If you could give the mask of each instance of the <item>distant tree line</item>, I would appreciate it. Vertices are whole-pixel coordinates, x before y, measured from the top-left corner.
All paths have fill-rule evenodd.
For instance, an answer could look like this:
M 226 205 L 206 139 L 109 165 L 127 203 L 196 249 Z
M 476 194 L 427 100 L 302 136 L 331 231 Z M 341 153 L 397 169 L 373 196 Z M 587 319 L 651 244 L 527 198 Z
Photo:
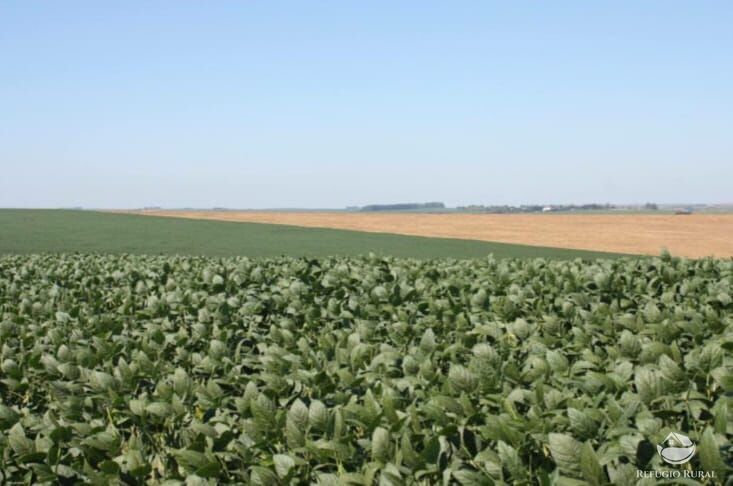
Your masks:
M 495 213 L 501 214 L 508 213 L 560 212 L 627 209 L 658 210 L 658 205 L 654 203 L 647 203 L 643 205 L 629 206 L 619 206 L 611 204 L 590 203 L 588 204 L 564 204 L 542 205 L 535 204 L 525 205 L 475 205 L 457 206 L 455 210 L 463 212 L 472 212 Z M 405 211 L 445 209 L 445 204 L 441 202 L 429 202 L 425 203 L 372 204 L 361 207 L 351 206 L 345 208 L 349 211 L 374 212 L 383 211 Z
M 426 203 L 411 203 L 389 204 L 379 204 L 367 205 L 360 208 L 360 211 L 370 212 L 371 211 L 402 211 L 409 210 L 444 209 L 445 207 L 444 203 L 440 202 L 428 202 Z
M 601 204 L 593 203 L 591 204 L 584 204 L 578 205 L 574 204 L 566 205 L 522 205 L 518 206 L 502 205 L 478 205 L 460 206 L 456 209 L 463 211 L 467 211 L 493 213 L 516 213 L 553 212 L 575 211 L 598 210 L 607 210 L 616 209 L 616 205 L 606 204 Z

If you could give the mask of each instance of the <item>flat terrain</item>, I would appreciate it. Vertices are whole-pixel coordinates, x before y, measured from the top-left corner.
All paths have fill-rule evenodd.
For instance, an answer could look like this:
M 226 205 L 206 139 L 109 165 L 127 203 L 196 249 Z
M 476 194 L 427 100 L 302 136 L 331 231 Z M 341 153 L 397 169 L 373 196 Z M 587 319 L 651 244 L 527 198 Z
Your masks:
M 706 256 L 733 257 L 733 214 L 654 215 L 648 214 L 525 214 L 519 215 L 473 214 L 361 213 L 333 212 L 213 211 L 152 211 L 144 214 L 198 219 L 295 225 L 304 227 L 335 228 L 362 231 L 433 237 L 466 239 L 548 247 L 577 249 L 620 253 L 658 255 L 663 248 L 667 248 L 673 255 L 697 258 Z
M 3 435 L 0 484 L 35 484 L 162 484 L 351 485 L 647 485 L 672 482 L 637 481 L 637 471 L 664 468 L 652 444 L 662 444 L 670 430 L 689 436 L 697 448 L 689 470 L 714 472 L 722 480 L 672 484 L 722 486 L 732 452 L 730 365 L 733 361 L 732 272 L 729 262 L 638 258 L 588 261 L 478 260 L 331 258 L 315 262 L 298 258 L 256 259 L 117 255 L 0 255 L 0 333 L 3 342 L 0 369 L 0 430 Z
M 468 258 L 484 257 L 491 253 L 498 257 L 593 258 L 612 255 L 602 253 L 455 239 L 432 238 L 328 229 L 307 228 L 277 224 L 220 222 L 70 210 L 28 210 L 0 209 L 0 253 L 58 253 L 63 252 L 227 256 L 272 257 L 285 255 L 315 257 L 363 255 L 371 252 L 381 255 L 421 258 L 439 258 L 443 257 Z

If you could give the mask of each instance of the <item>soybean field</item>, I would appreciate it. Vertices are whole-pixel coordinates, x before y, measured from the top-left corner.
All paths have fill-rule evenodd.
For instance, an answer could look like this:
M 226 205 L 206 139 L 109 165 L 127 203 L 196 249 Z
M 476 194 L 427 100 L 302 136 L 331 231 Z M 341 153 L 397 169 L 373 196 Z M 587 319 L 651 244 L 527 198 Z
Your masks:
M 686 484 L 721 484 L 729 477 L 733 455 L 733 261 L 669 257 L 582 260 L 520 259 L 421 259 L 381 257 L 278 258 L 49 254 L 0 256 L 0 484 L 104 484 L 391 485 L 414 484 L 505 485 L 657 484 L 654 479 L 637 479 L 639 471 L 680 469 L 663 462 L 655 449 L 671 431 L 687 435 L 696 445 L 696 454 L 683 468 L 708 472 Z

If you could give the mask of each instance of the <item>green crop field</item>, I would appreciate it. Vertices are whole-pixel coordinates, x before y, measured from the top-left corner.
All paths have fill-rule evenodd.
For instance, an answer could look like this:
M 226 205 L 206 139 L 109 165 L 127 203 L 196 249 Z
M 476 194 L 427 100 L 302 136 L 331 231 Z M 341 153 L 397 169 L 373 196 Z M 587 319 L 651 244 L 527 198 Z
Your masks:
M 484 257 L 491 253 L 497 257 L 591 258 L 615 256 L 607 253 L 464 240 L 418 237 L 328 229 L 318 229 L 279 225 L 192 220 L 72 210 L 48 210 L 0 209 L 0 253 L 36 253 L 55 252 L 116 253 L 183 255 L 266 257 L 284 256 L 353 256 L 371 253 L 400 257 L 433 258 L 443 257 L 466 258 Z
M 704 472 L 677 484 L 722 484 L 731 472 L 733 420 L 733 261 L 660 258 L 581 260 L 511 259 L 429 260 L 364 257 L 263 259 L 114 255 L 0 255 L 0 484 L 89 484 L 404 485 L 547 485 L 658 484 L 654 478 L 637 481 L 639 471 Z M 665 465 L 656 449 L 672 431 L 690 437 L 697 449 L 685 466 Z

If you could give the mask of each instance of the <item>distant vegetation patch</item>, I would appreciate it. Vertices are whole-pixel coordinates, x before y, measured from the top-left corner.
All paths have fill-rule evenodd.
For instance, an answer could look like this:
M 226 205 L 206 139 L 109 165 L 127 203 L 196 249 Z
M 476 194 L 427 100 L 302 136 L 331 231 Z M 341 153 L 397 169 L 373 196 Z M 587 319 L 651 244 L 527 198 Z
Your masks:
M 428 202 L 426 203 L 411 203 L 389 204 L 376 204 L 364 206 L 359 209 L 362 211 L 368 212 L 371 211 L 405 211 L 420 210 L 441 209 L 445 209 L 445 205 L 441 202 Z

